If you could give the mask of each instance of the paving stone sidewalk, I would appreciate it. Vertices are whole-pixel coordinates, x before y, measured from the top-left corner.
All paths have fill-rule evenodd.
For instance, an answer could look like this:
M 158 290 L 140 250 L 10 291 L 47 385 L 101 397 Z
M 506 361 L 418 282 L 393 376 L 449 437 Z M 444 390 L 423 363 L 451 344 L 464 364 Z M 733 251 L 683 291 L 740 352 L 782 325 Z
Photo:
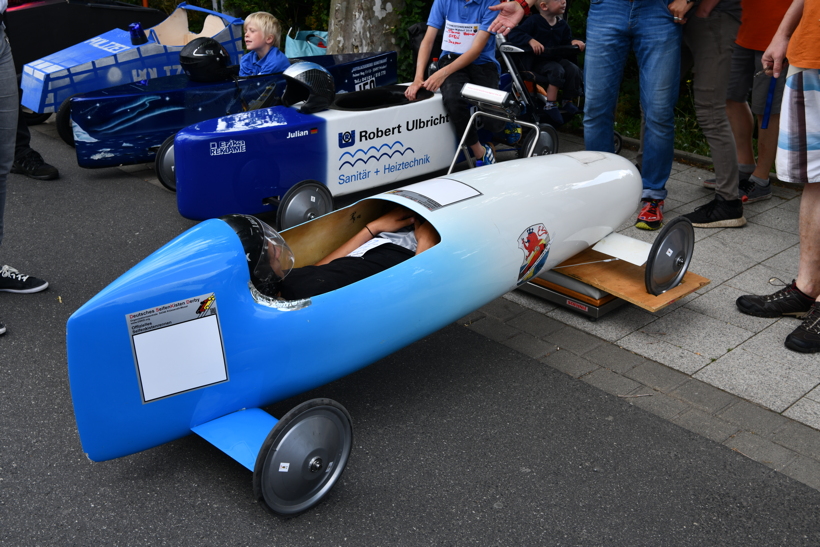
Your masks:
M 820 486 L 820 356 L 795 353 L 785 348 L 782 341 L 800 322 L 794 318 L 763 319 L 739 313 L 734 302 L 741 294 L 768 294 L 781 288 L 768 282 L 773 277 L 788 283 L 797 275 L 799 190 L 774 186 L 772 199 L 746 205 L 743 212 L 749 224 L 740 229 L 696 229 L 696 246 L 690 270 L 712 280 L 709 285 L 653 315 L 628 303 L 595 321 L 522 292 L 513 292 L 463 319 L 462 323 L 486 336 L 682 426 L 721 443 L 819 490 Z M 676 162 L 669 183 L 665 211 L 667 221 L 713 199 L 714 191 L 703 187 L 702 181 L 713 176 L 711 170 Z M 652 242 L 658 233 L 634 229 L 631 219 L 617 231 L 634 238 Z M 583 150 L 582 138 L 561 134 L 561 151 Z M 621 153 L 629 158 L 635 154 L 627 150 Z

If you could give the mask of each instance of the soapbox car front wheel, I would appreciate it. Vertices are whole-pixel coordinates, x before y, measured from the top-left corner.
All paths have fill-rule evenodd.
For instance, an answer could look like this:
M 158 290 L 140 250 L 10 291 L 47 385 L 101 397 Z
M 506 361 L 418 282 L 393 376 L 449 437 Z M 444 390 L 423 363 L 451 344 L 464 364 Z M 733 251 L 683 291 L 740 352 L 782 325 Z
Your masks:
M 276 215 L 277 230 L 283 230 L 311 220 L 333 211 L 333 199 L 331 193 L 324 184 L 313 180 L 306 180 L 296 184 L 287 191 L 279 203 Z
M 274 426 L 262 446 L 256 460 L 253 477 L 254 496 L 262 500 L 272 512 L 282 515 L 294 515 L 315 505 L 329 492 L 341 476 L 348 461 L 352 446 L 352 428 L 350 415 L 342 405 L 330 399 L 315 399 L 305 402 L 292 409 Z
M 559 139 L 558 134 L 554 127 L 548 124 L 540 124 L 541 131 L 537 142 L 533 151 L 532 156 L 541 156 L 550 155 L 558 152 L 559 144 Z M 526 157 L 535 135 L 535 130 L 529 130 L 523 139 L 521 147 L 518 151 L 518 155 L 521 159 Z
M 58 134 L 63 141 L 70 146 L 74 147 L 75 143 L 71 119 L 70 104 L 71 96 L 70 98 L 65 99 L 57 111 L 55 120 L 55 124 Z
M 165 188 L 176 193 L 175 165 L 174 160 L 174 140 L 176 133 L 166 139 L 160 147 L 155 158 L 155 170 L 159 181 Z
M 695 239 L 695 234 L 691 221 L 684 217 L 677 217 L 665 225 L 654 241 L 650 251 L 645 270 L 645 283 L 647 292 L 657 296 L 677 286 L 682 280 L 687 271 L 693 255 Z

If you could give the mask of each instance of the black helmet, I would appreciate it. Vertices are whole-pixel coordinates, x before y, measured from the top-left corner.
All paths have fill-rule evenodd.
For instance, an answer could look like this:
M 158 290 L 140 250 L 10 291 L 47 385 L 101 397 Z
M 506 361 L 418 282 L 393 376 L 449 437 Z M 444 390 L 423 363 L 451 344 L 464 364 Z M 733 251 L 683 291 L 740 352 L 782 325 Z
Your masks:
M 269 296 L 276 296 L 279 291 L 279 284 L 292 269 L 295 261 L 293 253 L 280 234 L 267 224 L 252 216 L 238 214 L 221 217 L 235 232 L 241 240 L 246 258 L 252 283 L 261 292 Z
M 323 67 L 313 62 L 298 62 L 287 68 L 283 73 L 286 80 L 286 87 L 281 99 L 286 107 L 302 101 L 306 101 L 299 110 L 303 113 L 309 114 L 327 109 L 335 98 L 335 85 L 332 75 Z
M 225 80 L 229 77 L 228 66 L 231 58 L 224 46 L 214 38 L 200 37 L 189 42 L 180 52 L 180 63 L 183 69 L 190 79 L 197 82 L 213 82 Z

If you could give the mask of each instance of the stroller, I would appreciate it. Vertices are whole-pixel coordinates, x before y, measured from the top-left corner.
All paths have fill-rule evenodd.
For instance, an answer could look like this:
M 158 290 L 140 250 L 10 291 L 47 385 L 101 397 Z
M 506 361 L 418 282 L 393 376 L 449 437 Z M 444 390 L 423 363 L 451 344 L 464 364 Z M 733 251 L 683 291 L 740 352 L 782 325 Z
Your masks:
M 501 87 L 504 88 L 506 79 L 507 89 L 514 93 L 523 108 L 521 119 L 538 124 L 545 135 L 541 136 L 534 155 L 544 155 L 544 153 L 555 153 L 558 149 L 558 138 L 555 129 L 566 123 L 577 114 L 583 114 L 583 110 L 571 103 L 566 107 L 558 108 L 559 120 L 546 110 L 546 94 L 540 86 L 546 87 L 548 83 L 541 77 L 533 73 L 521 70 L 521 62 L 515 58 L 526 51 L 508 43 L 503 35 L 496 34 L 497 55 L 507 68 L 507 73 L 502 78 Z M 565 57 L 580 52 L 579 48 L 574 45 L 566 45 L 546 49 L 546 53 Z M 623 142 L 620 133 L 614 132 L 614 152 L 619 154 Z M 523 146 L 518 147 L 519 157 L 524 157 L 523 152 L 533 137 L 531 133 L 528 140 L 527 134 L 522 138 Z M 553 147 L 550 152 L 549 141 L 554 141 Z

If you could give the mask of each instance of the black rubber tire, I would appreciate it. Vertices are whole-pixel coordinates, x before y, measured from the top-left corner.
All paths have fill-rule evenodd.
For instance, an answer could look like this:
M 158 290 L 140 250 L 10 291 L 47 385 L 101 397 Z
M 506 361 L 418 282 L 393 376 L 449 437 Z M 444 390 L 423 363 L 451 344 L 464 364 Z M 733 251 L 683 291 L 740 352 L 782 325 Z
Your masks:
M 171 135 L 163 142 L 158 151 L 155 158 L 155 170 L 159 181 L 165 188 L 176 193 L 175 165 L 174 164 L 174 142 L 175 134 Z
M 57 111 L 56 116 L 55 123 L 58 134 L 64 142 L 70 146 L 74 147 L 75 143 L 70 114 L 70 104 L 71 96 L 70 98 L 65 99 Z
M 535 156 L 542 156 L 557 153 L 559 148 L 559 140 L 558 133 L 552 125 L 548 124 L 540 124 L 541 133 L 539 139 L 539 143 L 536 145 L 532 155 Z M 527 153 L 535 133 L 534 130 L 529 130 L 522 140 L 522 144 L 518 151 L 518 157 L 522 158 L 527 157 Z
M 306 180 L 298 183 L 290 188 L 281 199 L 276 212 L 276 228 L 281 231 L 313 219 L 333 211 L 333 198 L 326 185 L 314 180 Z
M 614 132 L 614 152 L 615 154 L 619 154 L 622 148 L 623 144 L 623 139 L 619 132 Z
M 695 240 L 695 234 L 691 221 L 685 217 L 679 216 L 667 223 L 656 237 L 650 251 L 645 270 L 645 285 L 648 293 L 657 296 L 677 286 L 682 280 L 687 271 L 693 255 Z
M 316 505 L 327 495 L 341 476 L 349 459 L 352 446 L 352 426 L 349 413 L 341 404 L 329 399 L 313 399 L 299 405 L 287 413 L 271 430 L 261 448 L 254 467 L 253 480 L 254 495 L 263 501 L 268 509 L 276 514 L 285 516 L 298 514 Z

